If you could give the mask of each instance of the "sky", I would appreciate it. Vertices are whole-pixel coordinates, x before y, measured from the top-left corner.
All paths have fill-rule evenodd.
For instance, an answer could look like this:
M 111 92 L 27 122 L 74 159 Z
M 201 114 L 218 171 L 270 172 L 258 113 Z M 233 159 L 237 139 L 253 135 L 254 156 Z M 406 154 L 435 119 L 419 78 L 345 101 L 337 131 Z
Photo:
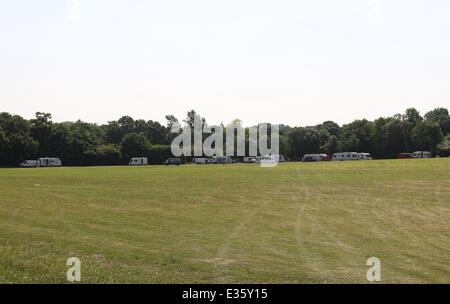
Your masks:
M 248 125 L 260 122 L 282 123 L 294 126 L 314 125 L 329 119 L 344 124 L 359 118 L 373 119 L 404 112 L 407 107 L 415 107 L 423 114 L 437 107 L 450 107 L 450 1 L 446 0 L 280 0 L 276 1 L 252 0 L 167 0 L 161 1 L 117 0 L 16 0 L 0 2 L 0 112 L 10 112 L 30 119 L 36 111 L 51 112 L 55 121 L 82 121 L 102 123 L 128 115 L 138 119 L 165 121 L 165 114 L 172 114 L 182 120 L 188 110 L 194 109 L 211 124 L 226 123 L 238 118 Z

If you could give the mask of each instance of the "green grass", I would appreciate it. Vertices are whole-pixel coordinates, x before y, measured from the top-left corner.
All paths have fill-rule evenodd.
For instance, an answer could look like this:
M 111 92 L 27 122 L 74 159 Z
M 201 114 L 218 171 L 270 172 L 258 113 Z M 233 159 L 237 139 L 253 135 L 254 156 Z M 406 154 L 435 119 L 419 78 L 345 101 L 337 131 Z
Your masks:
M 144 167 L 39 168 L 35 169 L 0 169 L 0 283 L 66 283 L 67 257 L 80 257 L 82 265 L 82 282 L 129 283 L 345 283 L 366 283 L 367 259 L 373 256 L 381 258 L 383 283 L 450 282 L 450 159 L 428 159 L 348 162 L 296 163 L 281 164 L 276 168 L 261 168 L 256 165 L 187 165 L 179 167 L 148 166 Z

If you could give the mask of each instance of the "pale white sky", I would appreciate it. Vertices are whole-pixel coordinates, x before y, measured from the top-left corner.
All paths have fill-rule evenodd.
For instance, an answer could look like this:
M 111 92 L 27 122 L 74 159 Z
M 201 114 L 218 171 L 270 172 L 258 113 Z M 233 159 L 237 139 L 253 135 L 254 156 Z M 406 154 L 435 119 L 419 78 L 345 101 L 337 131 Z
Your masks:
M 173 114 L 181 119 L 189 109 L 195 109 L 211 123 L 228 122 L 235 118 L 243 119 L 245 125 L 261 122 L 283 123 L 293 125 L 311 125 L 330 119 L 342 124 L 363 117 L 371 119 L 401 112 L 412 105 L 423 113 L 438 106 L 450 107 L 450 0 L 323 0 L 293 1 L 231 0 L 166 0 L 162 1 L 114 0 L 15 0 L 0 2 L 0 110 L 22 115 L 28 119 L 37 111 L 52 112 L 55 121 L 81 120 L 102 123 L 126 115 L 165 122 L 164 114 Z

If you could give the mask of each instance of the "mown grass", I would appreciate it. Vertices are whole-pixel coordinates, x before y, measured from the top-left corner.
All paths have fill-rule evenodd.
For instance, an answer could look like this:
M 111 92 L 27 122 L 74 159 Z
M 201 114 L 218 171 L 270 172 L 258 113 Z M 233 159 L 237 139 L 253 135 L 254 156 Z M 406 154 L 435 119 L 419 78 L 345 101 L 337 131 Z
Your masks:
M 380 258 L 382 265 L 382 282 L 389 283 L 450 283 L 450 159 L 427 159 L 348 162 L 286 163 L 274 168 L 261 168 L 256 165 L 187 165 L 179 167 L 148 166 L 144 167 L 41 168 L 35 169 L 0 169 L 0 283 L 66 283 L 66 259 L 72 256 L 80 257 L 82 265 L 82 282 L 101 283 L 333 283 L 366 283 L 367 259 L 373 256 Z

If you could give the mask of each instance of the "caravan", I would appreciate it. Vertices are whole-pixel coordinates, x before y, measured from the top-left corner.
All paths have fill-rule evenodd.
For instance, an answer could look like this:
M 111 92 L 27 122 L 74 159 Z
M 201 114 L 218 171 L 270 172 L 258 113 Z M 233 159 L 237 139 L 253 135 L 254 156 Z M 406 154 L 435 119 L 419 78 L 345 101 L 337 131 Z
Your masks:
M 44 158 L 39 158 L 36 162 L 36 167 L 61 167 L 62 165 L 62 163 L 60 159 L 58 158 L 53 158 L 48 157 Z
M 130 159 L 129 164 L 131 166 L 141 166 L 148 165 L 148 158 L 146 157 L 135 157 Z
M 427 151 L 417 151 L 412 154 L 412 158 L 430 158 L 432 157 L 431 152 Z

